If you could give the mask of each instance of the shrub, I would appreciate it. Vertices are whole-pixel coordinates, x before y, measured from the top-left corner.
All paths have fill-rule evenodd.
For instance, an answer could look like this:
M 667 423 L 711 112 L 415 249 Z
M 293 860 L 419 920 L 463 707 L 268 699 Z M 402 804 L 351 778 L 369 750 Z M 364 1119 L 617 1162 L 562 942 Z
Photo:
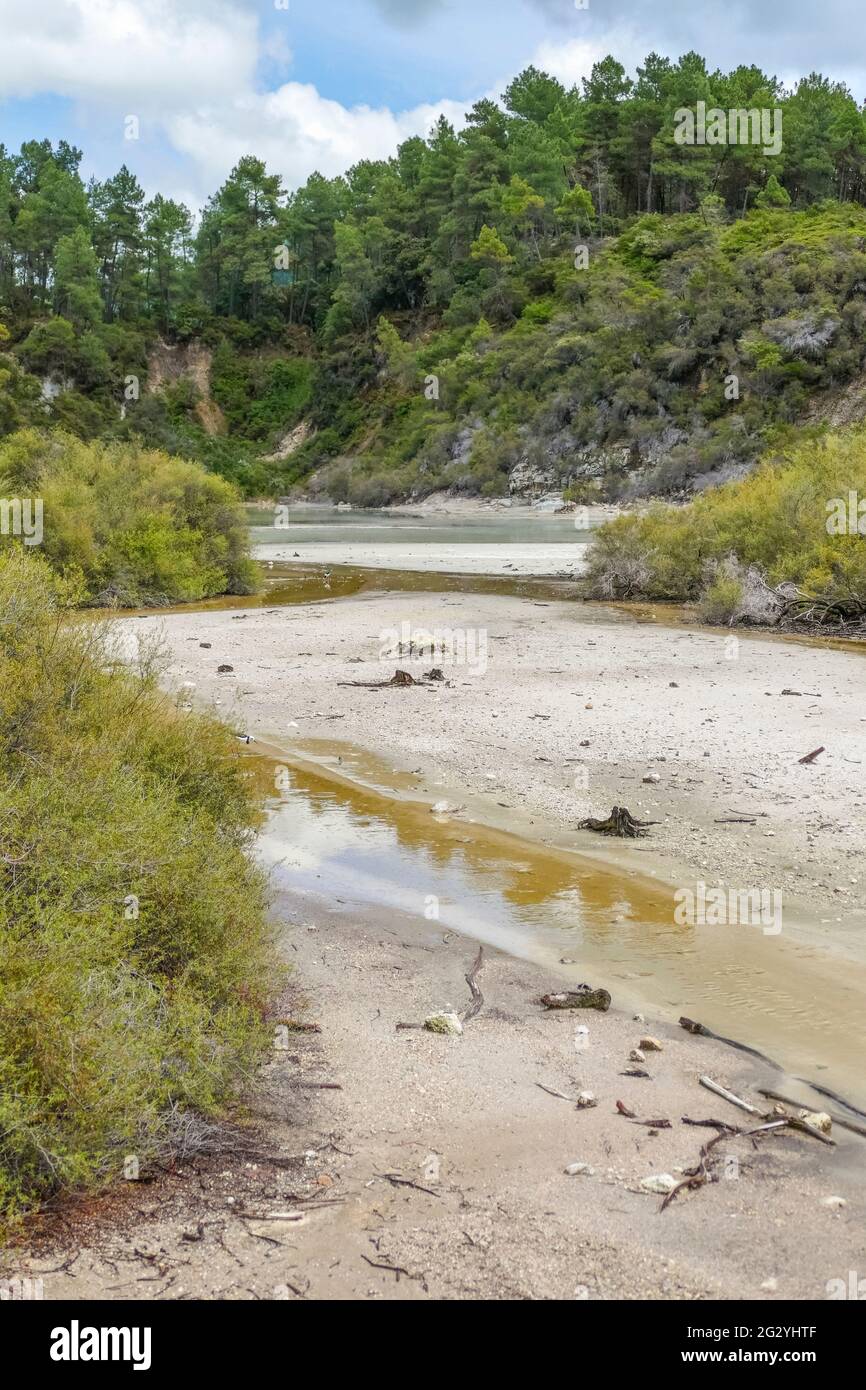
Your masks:
M 748 477 L 704 493 L 686 507 L 658 506 L 641 516 L 620 517 L 600 529 L 588 557 L 587 590 L 600 597 L 640 595 L 680 600 L 706 599 L 710 610 L 719 613 L 734 601 L 733 572 L 718 569 L 731 558 L 740 567 L 761 573 L 772 587 L 792 583 L 814 598 L 857 604 L 866 600 L 866 547 L 857 528 L 860 518 L 850 518 L 850 497 L 866 500 L 866 429 L 862 426 L 822 437 L 801 432 L 797 442 L 770 456 Z M 836 512 L 845 517 L 845 525 L 830 525 Z M 754 616 L 752 599 L 740 616 Z
M 264 1044 L 266 1006 L 275 982 L 264 878 L 247 854 L 256 811 L 232 733 L 209 717 L 179 713 L 157 687 L 158 666 L 146 651 L 132 671 L 121 665 L 119 640 L 105 623 L 70 616 L 66 610 L 78 597 L 71 585 L 55 577 L 42 557 L 8 550 L 0 559 L 0 1166 L 0 1221 L 7 1221 L 57 1190 L 109 1181 L 121 1175 L 125 1156 L 165 1153 L 182 1112 L 220 1113 Z
M 258 568 L 249 557 L 246 517 L 231 485 L 206 473 L 199 465 L 145 450 L 135 443 L 89 444 L 64 434 L 44 435 L 32 430 L 16 433 L 0 443 L 0 472 L 5 496 L 42 498 L 44 509 L 43 553 L 59 573 L 76 572 L 82 576 L 84 602 L 137 606 L 192 601 L 216 595 L 256 592 L 259 582 Z M 18 544 L 5 537 L 0 545 Z

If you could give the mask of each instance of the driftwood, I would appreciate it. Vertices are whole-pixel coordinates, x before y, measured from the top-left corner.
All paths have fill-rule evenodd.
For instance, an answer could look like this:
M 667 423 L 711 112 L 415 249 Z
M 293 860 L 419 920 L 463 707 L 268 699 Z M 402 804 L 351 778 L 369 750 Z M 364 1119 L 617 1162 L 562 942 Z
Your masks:
M 760 1116 L 760 1110 L 737 1096 L 708 1077 L 700 1077 L 700 1084 L 717 1096 L 724 1099 L 738 1108 L 754 1116 Z
M 465 978 L 472 997 L 472 1003 L 467 1011 L 461 1017 L 461 1022 L 465 1024 L 477 1016 L 484 1004 L 484 998 L 477 984 L 477 979 L 484 964 L 484 949 L 482 946 L 471 969 Z M 410 1031 L 424 1031 L 425 1025 L 405 1022 L 398 1022 L 395 1030 L 399 1032 Z
M 376 690 L 389 689 L 393 688 L 402 689 L 417 687 L 424 688 L 424 683 L 416 681 L 409 673 L 398 670 L 395 675 L 390 681 L 380 682 L 339 682 L 337 687 Z
M 679 1021 L 681 1027 L 691 1034 L 696 1035 L 711 1036 L 708 1030 L 701 1024 L 686 1017 L 681 1017 Z
M 484 963 L 484 948 L 481 947 L 472 969 L 465 977 L 466 982 L 470 990 L 473 1002 L 467 1012 L 463 1015 L 462 1020 L 464 1024 L 472 1020 L 478 1015 L 484 1004 L 484 998 L 477 984 L 477 980 Z
M 866 1139 L 866 1128 L 835 1113 L 828 1112 L 834 1124 Z M 759 1094 L 768 1099 L 788 1105 L 797 1106 L 802 1109 L 807 1109 L 805 1105 L 784 1095 L 768 1089 L 761 1089 Z
M 769 1127 L 789 1127 L 806 1134 L 829 1146 L 835 1147 L 835 1141 L 801 1119 L 789 1115 L 779 1116 L 769 1116 L 771 1123 Z M 735 1095 L 708 1077 L 703 1077 L 699 1080 L 701 1085 L 740 1109 L 754 1116 L 760 1116 L 761 1112 L 755 1107 Z
M 688 1172 L 686 1176 L 665 1198 L 660 1208 L 662 1212 L 668 1208 L 681 1192 L 688 1190 L 697 1190 L 715 1180 L 714 1179 L 710 1161 L 715 1147 L 730 1136 L 731 1132 L 726 1129 L 721 1131 L 701 1149 L 697 1166 Z M 732 1131 L 736 1134 L 740 1131 Z
M 826 751 L 826 747 L 821 747 L 799 760 L 799 764 L 804 766 L 814 764 L 818 757 Z
M 595 989 L 583 984 L 578 990 L 546 995 L 541 998 L 540 1003 L 549 1011 L 580 1010 L 595 1010 L 606 1013 L 611 1007 L 612 997 L 605 989 Z
M 583 821 L 578 825 L 578 829 L 609 836 L 615 836 L 621 838 L 640 838 L 644 836 L 648 827 L 657 823 L 636 820 L 626 808 L 614 807 L 607 820 L 589 818 Z
M 565 1094 L 540 1082 L 535 1082 L 536 1086 L 552 1097 L 574 1104 L 576 1103 L 575 1098 L 566 1096 Z

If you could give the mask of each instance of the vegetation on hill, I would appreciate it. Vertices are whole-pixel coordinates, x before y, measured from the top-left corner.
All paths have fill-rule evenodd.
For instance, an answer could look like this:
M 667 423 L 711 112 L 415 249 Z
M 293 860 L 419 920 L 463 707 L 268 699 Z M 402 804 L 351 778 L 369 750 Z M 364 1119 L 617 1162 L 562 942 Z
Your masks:
M 79 596 L 40 557 L 15 551 L 0 556 L 0 1150 L 0 1221 L 13 1217 L 54 1191 L 122 1178 L 126 1158 L 168 1154 L 188 1129 L 190 1114 L 216 1114 L 225 1104 L 266 1041 L 265 1011 L 274 980 L 264 878 L 246 854 L 256 813 L 234 739 L 225 727 L 207 717 L 179 711 L 157 687 L 158 664 L 145 653 L 133 669 L 121 667 L 109 627 L 67 614 Z
M 55 424 L 84 439 L 140 437 L 148 446 L 201 461 L 252 496 L 276 495 L 299 483 L 363 505 L 448 488 L 492 496 L 504 493 L 515 467 L 544 482 L 571 484 L 575 496 L 687 489 L 746 470 L 816 392 L 844 385 L 862 370 L 866 302 L 866 119 L 847 89 L 813 73 L 790 91 L 754 66 L 716 73 L 691 52 L 675 63 L 651 54 L 633 77 L 608 56 L 574 89 L 530 67 L 495 101 L 478 101 L 460 132 L 441 119 L 427 139 L 410 138 L 388 160 L 364 161 L 334 180 L 315 174 L 291 196 L 254 155 L 242 159 L 196 221 L 188 209 L 158 194 L 149 200 L 130 170 L 85 186 L 78 173 L 82 153 L 65 143 L 27 142 L 17 155 L 0 149 L 0 317 L 9 333 L 0 347 L 0 431 Z M 676 112 L 701 102 L 724 109 L 781 109 L 782 152 L 766 154 L 762 144 L 678 145 Z M 190 379 L 147 394 L 148 355 L 158 342 L 201 344 L 213 354 L 211 388 L 226 428 L 208 432 Z M 303 419 L 310 427 L 293 452 L 280 445 Z

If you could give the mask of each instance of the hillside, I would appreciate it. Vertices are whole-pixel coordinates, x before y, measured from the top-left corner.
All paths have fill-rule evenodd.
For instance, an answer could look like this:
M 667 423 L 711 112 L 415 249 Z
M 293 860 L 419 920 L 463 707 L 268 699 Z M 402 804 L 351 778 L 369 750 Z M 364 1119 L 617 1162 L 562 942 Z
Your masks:
M 459 133 L 442 118 L 426 139 L 410 138 L 388 160 L 363 160 L 338 179 L 314 175 L 293 194 L 253 155 L 242 159 L 199 216 L 160 193 L 150 198 L 127 167 L 103 182 L 80 178 L 82 152 L 65 143 L 26 142 L 17 156 L 0 147 L 0 388 L 0 433 L 45 422 L 84 438 L 131 439 L 203 463 L 253 496 L 274 496 L 296 488 L 365 506 L 447 490 L 490 498 L 570 486 L 575 497 L 684 493 L 743 474 L 787 426 L 826 415 L 822 400 L 851 399 L 866 358 L 866 121 L 847 89 L 814 73 L 789 91 L 754 66 L 714 73 L 692 52 L 675 63 L 651 54 L 633 78 L 610 56 L 572 89 L 531 67 L 514 80 L 501 102 L 478 101 Z M 784 131 L 779 153 L 757 144 L 685 145 L 676 142 L 678 112 L 699 102 L 780 112 Z

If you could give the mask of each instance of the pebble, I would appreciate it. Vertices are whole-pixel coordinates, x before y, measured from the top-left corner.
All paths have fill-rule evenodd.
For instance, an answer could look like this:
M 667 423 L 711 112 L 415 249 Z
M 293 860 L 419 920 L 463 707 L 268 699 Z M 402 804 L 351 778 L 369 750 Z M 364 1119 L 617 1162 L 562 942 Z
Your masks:
M 588 1109 L 597 1107 L 598 1103 L 596 1096 L 591 1092 L 585 1091 L 580 1093 L 577 1100 L 578 1109 Z
M 832 1121 L 831 1116 L 823 1112 L 809 1112 L 806 1110 L 802 1110 L 799 1117 L 813 1128 L 826 1135 L 830 1135 L 832 1131 Z
M 595 1171 L 590 1164 L 582 1162 L 569 1165 L 565 1171 L 566 1175 L 571 1176 L 595 1176 Z
M 426 1031 L 441 1035 L 462 1036 L 464 1032 L 462 1022 L 454 1012 L 441 1012 L 429 1016 L 425 1021 L 424 1027 Z
M 662 1043 L 653 1037 L 646 1037 L 641 1040 L 640 1045 L 641 1052 L 660 1052 L 664 1051 Z
M 677 1187 L 677 1180 L 670 1174 L 651 1175 L 640 1182 L 641 1189 L 647 1192 L 660 1195 L 668 1195 Z
M 634 1063 L 643 1064 L 647 1060 L 645 1055 L 640 1049 L 632 1049 L 629 1055 L 629 1061 Z
M 822 1200 L 822 1206 L 834 1210 L 841 1210 L 847 1207 L 847 1200 L 838 1196 L 831 1196 Z

